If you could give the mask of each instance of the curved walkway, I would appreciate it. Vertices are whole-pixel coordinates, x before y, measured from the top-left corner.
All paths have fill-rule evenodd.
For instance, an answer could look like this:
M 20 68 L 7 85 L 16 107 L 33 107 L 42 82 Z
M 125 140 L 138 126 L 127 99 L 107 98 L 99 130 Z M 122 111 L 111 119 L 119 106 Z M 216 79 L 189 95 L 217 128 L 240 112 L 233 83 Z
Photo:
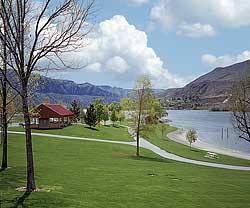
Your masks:
M 221 164 L 205 162 L 189 159 L 182 157 L 176 155 L 165 151 L 154 145 L 146 140 L 142 138 L 140 138 L 140 147 L 150 150 L 162 157 L 164 158 L 182 162 L 199 165 L 211 167 L 221 168 L 225 169 L 236 170 L 243 170 L 250 171 L 250 167 L 240 166 L 236 166 Z M 77 137 L 49 134 L 36 133 L 32 133 L 32 135 L 47 137 L 59 138 L 68 139 L 81 140 L 88 141 L 92 141 L 109 143 L 122 144 L 136 146 L 136 142 L 126 142 L 109 140 L 105 140 L 88 138 Z M 26 132 L 22 132 L 8 131 L 8 133 L 15 134 L 19 134 L 24 135 L 25 133 Z

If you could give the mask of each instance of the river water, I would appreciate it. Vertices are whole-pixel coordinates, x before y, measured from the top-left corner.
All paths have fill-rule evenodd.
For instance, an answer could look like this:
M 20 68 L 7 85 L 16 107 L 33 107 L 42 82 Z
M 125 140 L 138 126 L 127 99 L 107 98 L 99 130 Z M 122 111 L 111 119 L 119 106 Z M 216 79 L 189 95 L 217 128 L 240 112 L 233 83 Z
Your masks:
M 212 112 L 208 111 L 180 110 L 168 110 L 168 117 L 172 122 L 169 123 L 172 125 L 181 128 L 195 128 L 198 132 L 198 137 L 201 141 L 217 147 L 229 149 L 250 153 L 250 143 L 244 140 L 239 138 L 237 131 L 232 124 L 232 116 L 230 112 Z

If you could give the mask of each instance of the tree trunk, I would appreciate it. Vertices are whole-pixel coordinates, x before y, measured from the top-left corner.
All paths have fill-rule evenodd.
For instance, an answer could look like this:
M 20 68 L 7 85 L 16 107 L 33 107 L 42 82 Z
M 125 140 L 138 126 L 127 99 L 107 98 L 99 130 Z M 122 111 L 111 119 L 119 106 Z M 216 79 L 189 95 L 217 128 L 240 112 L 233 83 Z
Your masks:
M 137 133 L 136 137 L 137 147 L 136 156 L 139 157 L 140 155 L 139 141 L 139 129 L 137 129 Z
M 1 169 L 3 170 L 7 168 L 8 166 L 8 139 L 7 130 L 8 126 L 7 117 L 7 77 L 6 79 L 7 73 L 7 52 L 5 42 L 6 44 L 5 40 L 2 42 L 3 46 L 3 51 L 4 55 L 3 64 L 3 69 L 4 77 L 2 73 L 3 80 L 2 85 L 2 135 L 1 133 L 2 139 L 2 143 L 3 147 L 2 152 L 2 160 Z
M 2 111 L 2 143 L 3 147 L 2 152 L 2 162 L 1 169 L 3 170 L 7 168 L 8 166 L 7 160 L 8 156 L 8 147 L 7 123 L 7 82 L 5 77 L 3 81 L 2 92 Z
M 142 103 L 140 100 L 139 113 L 138 117 L 137 130 L 136 137 L 137 147 L 136 156 L 139 157 L 140 155 L 140 148 L 139 144 L 140 132 L 141 115 L 142 109 Z
M 23 86 L 22 84 L 23 90 L 22 103 L 23 107 L 23 111 L 25 124 L 26 142 L 26 146 L 27 172 L 27 184 L 26 191 L 31 192 L 35 190 L 36 189 L 34 173 L 33 151 L 32 148 L 32 139 L 30 125 L 30 118 L 28 106 L 28 101 L 27 86 L 25 83 Z

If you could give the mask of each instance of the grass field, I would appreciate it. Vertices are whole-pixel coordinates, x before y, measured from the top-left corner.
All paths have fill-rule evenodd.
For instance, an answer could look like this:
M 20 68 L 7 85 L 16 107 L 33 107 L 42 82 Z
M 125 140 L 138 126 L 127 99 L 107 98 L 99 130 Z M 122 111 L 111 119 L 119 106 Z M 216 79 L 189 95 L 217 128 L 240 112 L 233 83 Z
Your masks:
M 39 188 L 43 189 L 48 192 L 33 193 L 29 195 L 22 197 L 23 193 L 15 191 L 15 187 L 25 186 L 25 162 L 24 135 L 10 135 L 9 144 L 9 164 L 10 168 L 0 173 L 0 190 L 2 198 L 0 207 L 4 208 L 9 207 L 39 207 L 62 208 L 66 207 L 109 208 L 135 208 L 164 208 L 168 207 L 181 208 L 212 208 L 219 208 L 223 207 L 230 208 L 245 208 L 250 206 L 249 190 L 250 184 L 250 171 L 240 171 L 226 170 L 193 165 L 163 159 L 149 151 L 141 150 L 143 157 L 139 159 L 134 158 L 135 151 L 135 147 L 123 145 L 101 143 L 85 141 L 58 139 L 34 136 L 33 141 L 36 172 L 36 182 Z
M 114 126 L 110 125 L 102 126 L 104 125 L 99 125 L 97 126 L 93 129 L 88 128 L 87 126 L 79 125 L 72 125 L 63 129 L 43 130 L 37 130 L 33 129 L 32 132 L 35 133 L 53 134 L 60 135 L 83 137 L 99 139 L 103 139 L 119 141 L 134 141 L 129 134 L 127 128 L 117 125 Z M 12 127 L 8 130 L 15 131 L 24 131 L 24 127 Z
M 152 143 L 171 153 L 188 158 L 203 161 L 214 162 L 218 163 L 235 165 L 250 166 L 250 160 L 245 160 L 219 154 L 219 158 L 217 159 L 212 159 L 207 158 L 203 157 L 205 156 L 207 152 L 205 151 L 193 148 L 191 152 L 188 146 L 173 141 L 164 136 L 162 136 L 162 129 L 161 125 L 147 125 L 142 132 L 142 136 Z M 164 134 L 165 135 L 175 130 L 176 130 L 176 128 L 168 125 Z

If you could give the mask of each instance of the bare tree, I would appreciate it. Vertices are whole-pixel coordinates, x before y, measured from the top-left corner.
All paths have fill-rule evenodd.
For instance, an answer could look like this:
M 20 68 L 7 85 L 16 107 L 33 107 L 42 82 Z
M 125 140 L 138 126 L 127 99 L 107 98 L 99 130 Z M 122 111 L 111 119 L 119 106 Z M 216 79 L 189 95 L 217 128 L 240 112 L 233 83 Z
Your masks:
M 26 0 L 0 0 L 1 4 L 1 8 L 0 17 L 3 23 L 5 33 L 0 30 L 0 39 L 5 41 L 7 49 L 9 53 L 9 58 L 7 64 L 15 72 L 19 82 L 19 87 L 14 86 L 7 78 L 7 82 L 20 94 L 22 102 L 22 110 L 24 115 L 26 139 L 27 167 L 27 182 L 26 191 L 33 191 L 36 189 L 34 173 L 34 169 L 32 145 L 32 139 L 30 125 L 30 119 L 28 102 L 29 90 L 29 80 L 35 70 L 42 70 L 44 62 L 54 65 L 48 69 L 57 69 L 61 66 L 67 67 L 67 65 L 62 57 L 63 53 L 74 52 L 78 48 L 84 46 L 83 41 L 89 31 L 87 21 L 94 11 L 94 0 L 46 0 L 42 1 Z
M 144 123 L 145 119 L 145 115 L 146 116 L 149 109 L 150 109 L 149 104 L 151 103 L 150 100 L 152 99 L 153 95 L 151 80 L 146 76 L 144 75 L 140 77 L 139 77 L 137 81 L 136 82 L 135 87 L 133 91 L 133 99 L 135 102 L 135 117 L 136 133 L 137 149 L 136 154 L 139 158 L 140 154 L 139 143 L 140 136 L 140 132 Z
M 8 124 L 16 112 L 13 108 L 14 104 L 14 102 L 17 97 L 16 93 L 14 94 L 7 82 L 7 76 L 10 76 L 11 74 L 8 69 L 7 65 L 8 57 L 8 50 L 6 46 L 6 39 L 7 35 L 4 27 L 3 26 L 3 21 L 0 21 L 0 29 L 2 30 L 3 34 L 3 38 L 0 39 L 1 46 L 0 51 L 1 56 L 0 57 L 1 62 L 0 69 L 0 99 L 1 97 L 0 104 L 0 109 L 1 121 L 0 125 L 1 129 L 1 134 L 2 156 L 2 160 L 1 169 L 4 170 L 8 167 L 8 136 L 7 132 Z
M 8 146 L 7 125 L 7 96 L 8 92 L 7 87 L 7 82 L 6 78 L 7 74 L 7 48 L 5 43 L 6 39 L 6 34 L 7 33 L 3 32 L 3 38 L 0 40 L 1 44 L 1 51 L 2 57 L 1 62 L 1 66 L 0 70 L 2 75 L 0 80 L 1 88 L 0 97 L 1 95 L 1 131 L 2 129 L 1 136 L 1 142 L 3 147 L 2 152 L 2 160 L 1 169 L 3 170 L 7 168 L 8 167 L 7 160 L 8 156 L 7 151 L 8 151 L 7 144 Z M 3 28 L 1 27 L 0 27 L 1 29 Z
M 238 130 L 240 135 L 239 136 L 240 138 L 250 142 L 250 75 L 246 74 L 233 88 L 233 91 L 231 100 L 232 105 L 231 105 L 233 113 L 233 123 L 234 127 Z

